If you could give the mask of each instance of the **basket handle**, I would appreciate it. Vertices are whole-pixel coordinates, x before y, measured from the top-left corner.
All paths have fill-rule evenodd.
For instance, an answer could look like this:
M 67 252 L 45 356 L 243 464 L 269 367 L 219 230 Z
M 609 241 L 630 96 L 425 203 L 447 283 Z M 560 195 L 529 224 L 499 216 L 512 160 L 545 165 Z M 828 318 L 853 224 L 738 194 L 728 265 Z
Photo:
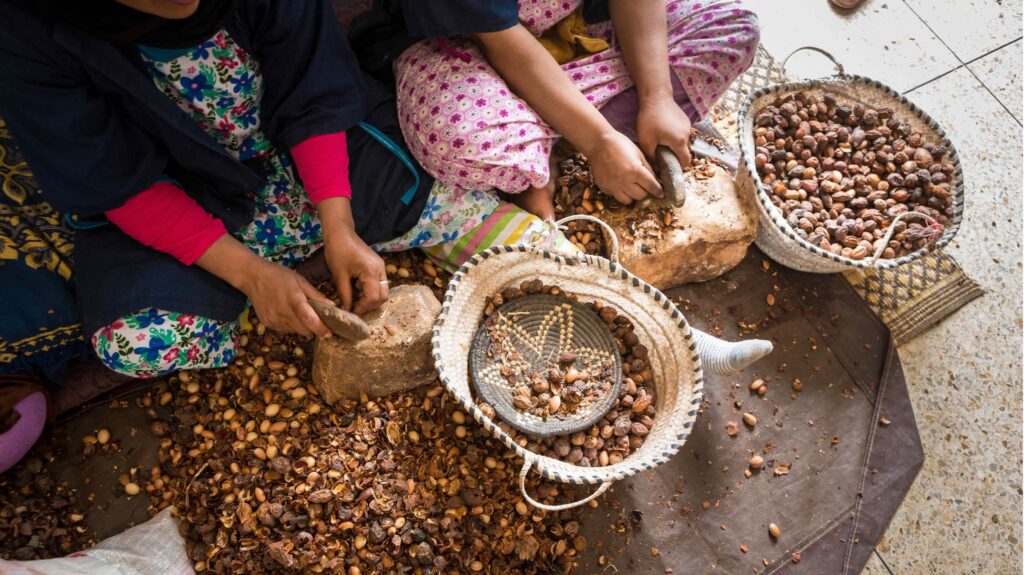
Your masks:
M 586 214 L 579 214 L 568 216 L 557 221 L 551 222 L 551 234 L 549 238 L 550 245 L 553 245 L 555 236 L 558 231 L 563 231 L 567 228 L 563 226 L 569 222 L 578 220 L 589 221 L 596 223 L 603 228 L 607 239 L 610 241 L 611 246 L 609 260 L 615 263 L 619 263 L 619 243 L 616 235 L 614 231 L 607 223 L 600 219 Z
M 825 50 L 814 46 L 804 46 L 795 49 L 786 56 L 781 65 L 783 72 L 787 72 L 786 66 L 790 58 L 797 53 L 803 51 L 808 50 L 820 53 L 830 60 L 836 68 L 837 75 L 841 76 L 845 75 L 844 67 L 837 60 L 832 54 Z
M 880 246 L 876 250 L 871 260 L 871 264 L 875 265 L 880 258 L 892 237 L 895 233 L 895 224 L 902 220 L 911 216 L 916 216 L 925 220 L 929 225 L 934 227 L 934 234 L 941 235 L 941 227 L 935 219 L 928 215 L 920 212 L 912 211 L 908 211 L 898 215 L 891 223 L 887 231 L 883 237 Z
M 582 499 L 569 503 L 558 505 L 547 505 L 533 499 L 527 492 L 525 482 L 527 476 L 534 462 L 533 457 L 526 457 L 522 468 L 519 475 L 519 484 L 521 493 L 525 500 L 536 508 L 546 511 L 551 511 L 555 512 L 574 508 L 585 504 L 603 494 L 612 485 L 613 481 L 604 481 L 593 493 Z

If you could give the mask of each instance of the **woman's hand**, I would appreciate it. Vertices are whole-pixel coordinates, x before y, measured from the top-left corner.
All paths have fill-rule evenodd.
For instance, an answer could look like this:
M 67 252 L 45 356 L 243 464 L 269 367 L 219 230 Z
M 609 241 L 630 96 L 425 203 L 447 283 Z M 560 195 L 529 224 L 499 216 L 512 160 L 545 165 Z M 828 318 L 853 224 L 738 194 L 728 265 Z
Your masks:
M 332 334 L 308 304 L 307 297 L 327 301 L 327 298 L 296 272 L 284 266 L 265 261 L 244 246 L 229 234 L 225 233 L 208 248 L 196 262 L 198 266 L 214 274 L 244 293 L 253 305 L 262 323 L 274 330 L 299 334 L 304 336 L 317 335 L 328 337 Z
M 588 158 L 595 181 L 602 191 L 611 195 L 622 204 L 629 204 L 635 200 L 641 200 L 650 194 L 660 198 L 664 193 L 650 165 L 639 148 L 628 138 L 619 132 L 611 130 L 599 138 L 592 147 L 585 149 L 584 153 Z
M 341 307 L 360 315 L 377 308 L 388 298 L 389 293 L 384 261 L 356 233 L 352 217 L 349 199 L 339 197 L 320 201 L 317 206 L 324 232 L 325 257 L 341 299 Z M 353 307 L 353 280 L 358 283 L 361 294 Z
M 331 337 L 331 331 L 322 322 L 308 303 L 307 298 L 330 301 L 298 273 L 282 265 L 268 262 L 257 257 L 258 262 L 249 271 L 238 287 L 248 296 L 261 322 L 269 328 L 277 331 L 295 333 L 305 336 L 316 335 L 323 337 Z
M 361 315 L 378 307 L 389 297 L 384 260 L 357 236 L 353 230 L 351 234 L 342 234 L 336 235 L 325 241 L 325 254 L 328 267 L 331 271 L 337 289 L 341 299 L 341 307 L 356 314 Z M 353 308 L 353 280 L 358 283 L 361 293 Z
M 650 195 L 662 196 L 661 188 L 643 154 L 628 138 L 614 130 L 610 124 L 574 84 L 551 55 L 523 25 L 519 24 L 505 30 L 474 35 L 486 58 L 517 95 L 527 103 L 557 132 L 588 157 L 595 179 L 604 192 L 627 204 Z M 636 2 L 642 4 L 654 6 L 655 2 Z M 538 205 L 536 211 L 544 213 Z
M 654 158 L 656 146 L 661 145 L 670 148 L 679 160 L 682 167 L 690 166 L 691 158 L 689 141 L 691 126 L 689 118 L 670 96 L 645 100 L 641 98 L 637 120 L 637 132 L 640 148 L 647 158 Z

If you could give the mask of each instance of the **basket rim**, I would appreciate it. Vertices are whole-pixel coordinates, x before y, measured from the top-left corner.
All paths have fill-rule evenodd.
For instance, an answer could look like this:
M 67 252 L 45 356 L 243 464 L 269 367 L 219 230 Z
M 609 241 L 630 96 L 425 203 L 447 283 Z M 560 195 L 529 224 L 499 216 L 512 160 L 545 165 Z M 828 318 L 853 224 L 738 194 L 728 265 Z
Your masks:
M 616 262 L 594 255 L 568 256 L 529 244 L 491 246 L 475 254 L 452 275 L 432 331 L 432 355 L 441 383 L 458 404 L 494 437 L 526 461 L 532 461 L 543 477 L 564 483 L 587 484 L 616 481 L 653 468 L 668 461 L 682 448 L 693 429 L 704 393 L 704 373 L 692 328 L 685 317 L 664 293 L 641 279 Z M 451 310 L 451 303 L 462 279 L 478 264 L 491 257 L 514 252 L 524 253 L 533 252 L 540 257 L 567 265 L 593 265 L 606 267 L 611 275 L 615 275 L 655 301 L 677 321 L 676 327 L 682 330 L 693 372 L 693 384 L 689 409 L 682 418 L 677 418 L 671 422 L 674 434 L 673 443 L 647 459 L 631 461 L 628 456 L 623 462 L 605 467 L 579 467 L 580 473 L 563 474 L 549 469 L 545 461 L 551 458 L 533 452 L 519 445 L 492 420 L 485 415 L 470 398 L 461 396 L 450 381 L 441 357 L 441 331 Z
M 947 245 L 955 236 L 963 222 L 965 201 L 963 171 L 958 151 L 942 127 L 929 115 L 910 100 L 886 84 L 865 76 L 853 74 L 837 74 L 813 79 L 773 84 L 759 88 L 746 97 L 737 114 L 737 134 L 738 146 L 741 152 L 741 167 L 754 184 L 757 197 L 763 212 L 777 229 L 803 249 L 823 258 L 854 268 L 867 269 L 891 269 L 921 258 Z M 861 84 L 878 90 L 909 108 L 914 115 L 935 131 L 949 150 L 950 160 L 954 167 L 953 203 L 954 213 L 952 224 L 945 229 L 942 236 L 935 242 L 906 255 L 891 259 L 880 259 L 874 263 L 867 259 L 856 260 L 824 250 L 798 235 L 773 202 L 758 174 L 754 163 L 753 136 L 747 130 L 747 121 L 751 108 L 755 101 L 769 95 L 825 86 L 836 87 L 844 84 Z

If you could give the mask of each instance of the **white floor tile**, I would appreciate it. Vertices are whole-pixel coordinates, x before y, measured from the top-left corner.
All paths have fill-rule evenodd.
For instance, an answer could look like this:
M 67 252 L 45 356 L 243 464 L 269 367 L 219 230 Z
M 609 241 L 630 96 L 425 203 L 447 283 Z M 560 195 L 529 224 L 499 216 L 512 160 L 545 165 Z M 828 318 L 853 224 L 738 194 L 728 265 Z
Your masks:
M 861 573 L 861 575 L 889 575 L 889 571 L 885 567 L 877 554 L 872 553 L 869 558 L 869 559 Z
M 1022 36 L 1022 1 L 1015 0 L 905 0 L 928 25 L 955 53 L 964 62 L 968 62 Z
M 968 66 L 1010 111 L 1019 122 L 1024 118 L 1022 111 L 1022 48 L 1024 48 L 1024 40 L 1017 41 L 994 52 L 968 65 Z
M 1021 573 L 1021 556 L 1006 549 L 1019 549 L 1022 537 L 1020 520 L 1021 378 L 1022 309 L 1021 210 L 1022 128 L 964 67 L 907 95 L 943 126 L 957 147 L 964 168 L 968 207 L 964 225 L 949 249 L 967 272 L 989 291 L 928 332 L 899 348 L 926 454 L 925 466 L 879 546 L 894 573 Z
M 846 68 L 847 72 L 867 76 L 887 84 L 900 91 L 912 88 L 955 68 L 959 63 L 956 59 L 901 0 L 866 0 L 857 10 L 849 12 L 836 10 L 827 0 L 746 0 L 746 5 L 758 13 L 761 23 L 762 42 L 779 61 L 797 47 L 813 45 L 831 52 Z M 812 77 L 832 74 L 832 67 L 822 56 L 812 53 L 802 53 L 794 56 L 788 69 L 793 76 Z

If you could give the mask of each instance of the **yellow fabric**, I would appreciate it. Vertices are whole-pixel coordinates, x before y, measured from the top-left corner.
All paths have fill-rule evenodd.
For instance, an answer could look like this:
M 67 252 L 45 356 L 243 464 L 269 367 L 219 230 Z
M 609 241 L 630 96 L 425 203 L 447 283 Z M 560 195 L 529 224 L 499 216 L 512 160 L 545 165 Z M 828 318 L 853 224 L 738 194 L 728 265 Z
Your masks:
M 578 8 L 553 27 L 544 33 L 539 39 L 540 43 L 549 51 L 559 64 L 565 64 L 574 60 L 607 50 L 610 46 L 605 40 L 588 36 L 581 4 Z

